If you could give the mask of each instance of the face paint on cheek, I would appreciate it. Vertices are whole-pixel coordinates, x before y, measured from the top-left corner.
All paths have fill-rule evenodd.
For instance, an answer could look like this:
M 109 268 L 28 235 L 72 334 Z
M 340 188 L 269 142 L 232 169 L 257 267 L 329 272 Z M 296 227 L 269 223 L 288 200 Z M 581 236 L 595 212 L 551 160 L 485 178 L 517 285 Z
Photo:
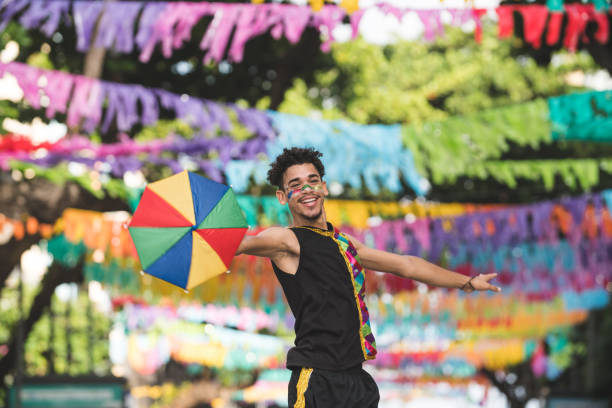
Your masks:
M 306 188 L 310 188 L 313 191 L 318 191 L 322 189 L 322 185 L 320 184 L 319 184 L 312 186 L 308 184 L 305 184 L 299 188 L 291 190 L 287 193 L 287 197 L 289 201 L 295 194 L 299 194 L 305 190 Z

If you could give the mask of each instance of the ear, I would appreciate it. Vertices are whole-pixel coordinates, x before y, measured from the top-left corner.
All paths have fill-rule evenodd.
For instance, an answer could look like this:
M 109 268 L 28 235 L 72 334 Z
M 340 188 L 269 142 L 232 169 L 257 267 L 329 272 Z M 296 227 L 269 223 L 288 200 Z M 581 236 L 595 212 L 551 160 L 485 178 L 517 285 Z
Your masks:
M 324 196 L 328 196 L 329 194 L 327 187 L 327 185 L 325 181 L 322 182 Z
M 277 190 L 276 192 L 276 196 L 281 205 L 284 205 L 288 203 L 285 192 L 281 190 Z

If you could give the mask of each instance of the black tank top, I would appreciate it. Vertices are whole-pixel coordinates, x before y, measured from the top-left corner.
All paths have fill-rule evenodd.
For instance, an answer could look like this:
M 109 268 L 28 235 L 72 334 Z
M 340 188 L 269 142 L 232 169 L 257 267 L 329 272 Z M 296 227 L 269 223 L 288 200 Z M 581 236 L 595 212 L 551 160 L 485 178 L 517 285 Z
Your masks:
M 311 227 L 291 227 L 298 240 L 300 247 L 299 265 L 295 276 L 284 272 L 272 262 L 273 269 L 283 289 L 290 307 L 295 317 L 295 346 L 289 350 L 287 357 L 287 367 L 303 367 L 333 370 L 343 370 L 357 365 L 365 360 L 374 359 L 376 355 L 376 347 L 369 321 L 369 315 L 364 300 L 365 290 L 364 269 L 360 264 L 355 248 L 345 235 L 336 230 L 328 222 L 328 230 Z

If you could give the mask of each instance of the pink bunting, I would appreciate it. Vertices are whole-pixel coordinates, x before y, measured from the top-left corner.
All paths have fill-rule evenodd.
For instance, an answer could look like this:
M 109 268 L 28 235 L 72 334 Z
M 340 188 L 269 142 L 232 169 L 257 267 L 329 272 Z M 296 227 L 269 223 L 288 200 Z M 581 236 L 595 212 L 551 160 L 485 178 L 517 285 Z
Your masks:
M 190 2 L 101 2 L 56 0 L 46 7 L 40 7 L 37 0 L 21 0 L 14 4 L 0 5 L 0 28 L 15 14 L 22 14 L 20 21 L 26 28 L 40 28 L 50 37 L 57 29 L 61 21 L 70 24 L 72 15 L 77 34 L 77 50 L 84 52 L 92 45 L 127 53 L 136 48 L 140 51 L 140 62 L 148 62 L 159 43 L 162 55 L 167 58 L 191 38 L 193 28 L 204 17 L 211 16 L 212 20 L 200 42 L 200 48 L 205 51 L 204 63 L 226 59 L 237 62 L 242 60 L 246 43 L 251 39 L 269 31 L 274 39 L 285 37 L 292 43 L 298 42 L 307 26 L 315 27 L 323 36 L 322 51 L 329 51 L 334 40 L 333 31 L 349 17 L 354 39 L 358 32 L 359 21 L 367 9 L 361 9 L 349 16 L 342 7 L 326 5 L 316 12 L 311 7 L 286 4 L 206 3 Z M 481 17 L 486 11 L 482 9 L 468 9 L 430 10 L 399 8 L 383 3 L 372 5 L 383 12 L 393 14 L 399 21 L 408 12 L 416 13 L 425 26 L 425 40 L 431 40 L 443 34 L 442 13 L 451 12 L 453 24 L 461 24 L 473 20 L 476 25 L 475 37 L 479 40 L 481 33 Z M 98 20 L 102 22 L 97 33 L 94 28 Z

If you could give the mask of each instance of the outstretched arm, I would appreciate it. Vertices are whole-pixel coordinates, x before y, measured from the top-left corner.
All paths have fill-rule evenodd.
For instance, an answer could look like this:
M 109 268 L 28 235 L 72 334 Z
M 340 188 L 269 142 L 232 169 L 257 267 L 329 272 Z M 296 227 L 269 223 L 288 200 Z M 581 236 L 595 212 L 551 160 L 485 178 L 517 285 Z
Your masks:
M 475 290 L 490 290 L 500 292 L 501 288 L 494 286 L 488 282 L 498 274 L 492 274 L 478 275 L 471 278 L 461 274 L 442 268 L 416 256 L 402 255 L 395 254 L 388 252 L 370 248 L 360 242 L 352 237 L 350 237 L 357 251 L 363 266 L 368 269 L 395 274 L 395 275 L 416 280 L 431 285 L 450 288 L 461 288 L 468 292 Z
M 245 235 L 237 250 L 236 255 L 245 254 L 266 257 L 273 259 L 288 253 L 299 253 L 299 244 L 294 234 L 286 228 L 278 227 L 272 227 L 264 230 L 256 235 Z

